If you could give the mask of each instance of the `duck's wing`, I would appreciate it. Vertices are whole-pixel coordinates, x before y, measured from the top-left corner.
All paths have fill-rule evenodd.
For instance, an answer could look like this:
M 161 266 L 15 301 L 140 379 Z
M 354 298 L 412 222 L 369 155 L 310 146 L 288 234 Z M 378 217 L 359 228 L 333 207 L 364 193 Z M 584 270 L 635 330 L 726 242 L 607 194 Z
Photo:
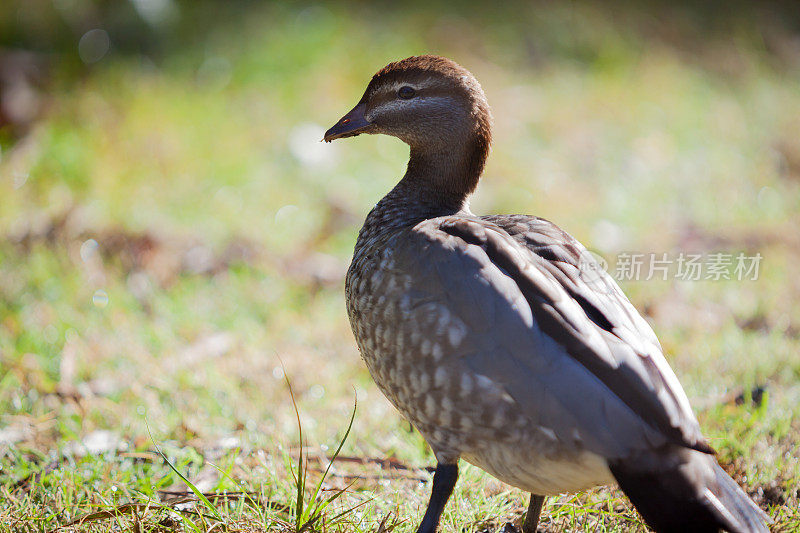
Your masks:
M 423 303 L 435 302 L 461 323 L 462 334 L 448 356 L 456 357 L 477 374 L 484 375 L 503 388 L 537 427 L 554 434 L 564 444 L 587 449 L 611 459 L 670 443 L 713 453 L 703 438 L 684 391 L 663 356 L 655 335 L 608 275 L 598 269 L 589 280 L 581 276 L 585 251 L 576 240 L 548 222 L 524 216 L 517 219 L 481 218 L 458 215 L 423 221 L 412 230 L 412 237 L 394 246 L 395 263 L 414 282 L 408 297 Z
M 515 240 L 544 261 L 540 264 L 556 276 L 572 297 L 578 299 L 590 318 L 605 330 L 617 329 L 620 334 L 633 334 L 628 342 L 654 345 L 660 353 L 661 346 L 653 330 L 633 306 L 614 280 L 597 260 L 580 242 L 556 225 L 543 218 L 526 215 L 491 215 L 479 219 L 499 226 Z

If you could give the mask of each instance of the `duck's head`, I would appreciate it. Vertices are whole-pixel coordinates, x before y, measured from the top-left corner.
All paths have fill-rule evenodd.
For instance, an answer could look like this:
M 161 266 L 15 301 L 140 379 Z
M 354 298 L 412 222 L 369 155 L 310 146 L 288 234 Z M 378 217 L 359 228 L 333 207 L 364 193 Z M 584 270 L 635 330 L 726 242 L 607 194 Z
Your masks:
M 450 59 L 429 55 L 411 57 L 389 64 L 374 75 L 361 99 L 356 106 L 325 133 L 324 140 L 328 142 L 336 139 L 354 136 L 364 133 L 392 135 L 401 139 L 415 149 L 428 151 L 455 150 L 480 137 L 488 149 L 491 118 L 489 108 L 481 86 L 471 73 Z

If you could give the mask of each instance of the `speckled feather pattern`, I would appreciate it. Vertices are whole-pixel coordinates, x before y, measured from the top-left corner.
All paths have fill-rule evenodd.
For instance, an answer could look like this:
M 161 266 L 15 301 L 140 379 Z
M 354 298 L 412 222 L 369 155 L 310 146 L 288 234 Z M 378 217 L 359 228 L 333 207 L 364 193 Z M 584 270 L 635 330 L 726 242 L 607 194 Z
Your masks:
M 356 340 L 371 375 L 387 397 L 425 437 L 441 462 L 451 462 L 461 456 L 510 484 L 541 494 L 581 489 L 612 481 L 605 460 L 634 454 L 639 449 L 674 442 L 689 446 L 703 444 L 698 425 L 681 390 L 666 386 L 671 380 L 652 331 L 638 316 L 610 277 L 601 280 L 608 287 L 593 297 L 580 275 L 579 262 L 587 260 L 584 247 L 556 226 L 539 218 L 519 215 L 476 217 L 465 209 L 444 217 L 428 218 L 431 206 L 422 201 L 408 204 L 402 183 L 371 210 L 360 233 L 346 281 L 347 308 Z M 592 374 L 567 347 L 572 342 L 576 353 L 588 350 L 593 361 L 604 366 Z M 565 323 L 555 323 L 545 336 L 541 309 L 556 310 Z M 663 414 L 661 429 L 646 420 L 650 409 Z M 588 315 L 599 312 L 605 321 L 597 325 Z
M 408 216 L 408 209 L 392 207 L 391 197 L 371 212 L 360 234 L 346 282 L 347 307 L 356 341 L 371 375 L 384 394 L 426 438 L 440 462 L 452 462 L 462 457 L 512 485 L 545 494 L 554 494 L 566 490 L 576 490 L 610 482 L 611 478 L 603 459 L 578 447 L 560 447 L 554 431 L 533 423 L 516 401 L 493 379 L 470 368 L 463 356 L 475 349 L 463 343 L 473 341 L 469 327 L 445 301 L 429 298 L 415 286 L 415 280 L 404 264 L 396 263 L 395 245 L 417 240 L 420 244 L 419 255 L 424 258 L 425 245 L 416 228 L 397 223 Z

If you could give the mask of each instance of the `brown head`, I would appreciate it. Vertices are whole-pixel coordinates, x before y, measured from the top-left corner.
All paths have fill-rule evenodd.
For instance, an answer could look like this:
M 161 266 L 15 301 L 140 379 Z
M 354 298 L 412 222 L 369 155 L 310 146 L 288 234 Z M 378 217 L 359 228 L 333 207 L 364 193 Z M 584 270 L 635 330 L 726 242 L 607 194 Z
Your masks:
M 439 191 L 465 197 L 474 190 L 483 168 L 491 140 L 491 113 L 481 86 L 471 73 L 453 61 L 442 57 L 426 55 L 411 57 L 389 64 L 374 75 L 361 99 L 355 107 L 326 132 L 324 141 L 330 141 L 363 133 L 392 135 L 406 142 L 411 148 L 409 168 L 405 179 L 419 183 L 423 181 Z

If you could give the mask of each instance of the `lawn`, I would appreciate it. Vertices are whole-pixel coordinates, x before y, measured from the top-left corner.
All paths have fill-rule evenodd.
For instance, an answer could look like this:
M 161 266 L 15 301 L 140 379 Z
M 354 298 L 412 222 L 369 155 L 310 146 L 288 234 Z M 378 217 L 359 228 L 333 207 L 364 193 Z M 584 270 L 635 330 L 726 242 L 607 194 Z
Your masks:
M 373 384 L 357 352 L 344 309 L 343 278 L 362 218 L 403 173 L 408 149 L 396 139 L 368 136 L 327 145 L 321 134 L 359 99 L 370 76 L 387 62 L 424 51 L 450 56 L 477 74 L 494 109 L 495 141 L 484 178 L 471 205 L 476 214 L 526 212 L 553 220 L 609 261 L 609 268 L 620 274 L 620 258 L 637 253 L 672 260 L 669 275 L 622 279 L 620 284 L 657 333 L 722 464 L 775 520 L 773 531 L 800 531 L 800 105 L 800 39 L 783 12 L 736 10 L 726 13 L 581 2 L 469 7 L 457 12 L 435 3 L 415 9 L 386 5 L 235 4 L 219 13 L 169 1 L 178 39 L 161 34 L 158 52 L 131 51 L 109 30 L 111 49 L 101 60 L 84 67 L 77 46 L 47 57 L 50 66 L 39 116 L 22 130 L 0 129 L 0 531 L 414 531 L 427 502 L 434 459 L 421 436 L 404 421 Z M 527 496 L 465 464 L 442 521 L 442 532 L 493 531 L 522 517 Z M 645 531 L 643 524 L 621 492 L 605 488 L 547 500 L 541 526 L 546 531 Z M 704 261 L 717 254 L 761 256 L 757 279 L 738 279 L 730 266 L 723 279 L 679 280 L 674 270 L 681 254 L 700 254 Z

